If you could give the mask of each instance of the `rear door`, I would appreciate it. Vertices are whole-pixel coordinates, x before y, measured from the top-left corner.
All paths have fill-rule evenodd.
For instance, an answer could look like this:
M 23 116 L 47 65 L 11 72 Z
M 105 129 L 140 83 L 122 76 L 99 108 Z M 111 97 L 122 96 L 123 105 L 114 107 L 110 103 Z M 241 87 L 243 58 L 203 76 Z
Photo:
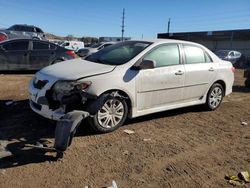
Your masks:
M 3 52 L 5 56 L 6 60 L 6 69 L 9 70 L 29 70 L 29 41 L 27 40 L 17 40 L 19 41 L 13 41 L 7 42 L 7 43 L 2 45 Z
M 198 46 L 194 45 L 187 44 L 183 44 L 183 49 L 185 73 L 184 91 L 183 95 L 183 99 L 188 102 L 189 101 L 195 101 L 200 99 L 203 97 L 211 83 L 214 79 L 216 75 L 216 67 L 210 56 L 205 52 L 205 50 Z
M 42 68 L 51 64 L 55 56 L 55 50 L 54 45 L 47 42 L 37 40 L 34 40 L 33 43 L 32 49 L 30 53 L 30 66 L 31 66 L 33 70 L 38 70 Z

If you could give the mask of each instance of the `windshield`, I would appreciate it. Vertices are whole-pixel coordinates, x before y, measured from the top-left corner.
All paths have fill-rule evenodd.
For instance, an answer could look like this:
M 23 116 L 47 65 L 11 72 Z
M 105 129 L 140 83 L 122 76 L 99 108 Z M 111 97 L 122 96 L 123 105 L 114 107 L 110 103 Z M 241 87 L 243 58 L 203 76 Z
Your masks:
M 87 57 L 86 60 L 99 63 L 113 65 L 119 65 L 123 64 L 127 62 L 133 58 L 146 48 L 153 43 L 148 42 L 134 41 L 125 41 L 127 42 L 123 42 L 112 45 L 107 47 L 102 50 L 101 50 L 94 54 Z
M 229 51 L 225 50 L 219 50 L 221 51 L 216 51 L 215 54 L 220 57 L 226 57 L 227 56 Z

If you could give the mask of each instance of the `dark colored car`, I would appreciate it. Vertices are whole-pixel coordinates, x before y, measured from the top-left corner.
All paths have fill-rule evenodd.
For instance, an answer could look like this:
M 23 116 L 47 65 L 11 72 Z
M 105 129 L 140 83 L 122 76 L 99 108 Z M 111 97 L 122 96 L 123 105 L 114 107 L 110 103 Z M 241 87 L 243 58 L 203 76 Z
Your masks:
M 234 67 L 239 68 L 243 68 L 245 66 L 246 62 L 246 57 L 244 55 L 237 51 L 229 50 L 219 50 L 214 53 L 219 57 L 219 58 L 223 60 L 230 61 L 233 65 Z
M 43 31 L 38 27 L 32 25 L 18 24 L 17 24 L 12 26 L 7 29 L 4 29 L 0 30 L 0 41 L 6 40 L 9 39 L 14 39 L 21 38 L 32 39 L 45 40 L 46 38 L 46 37 Z
M 75 53 L 71 50 L 66 49 L 47 41 L 36 40 L 32 39 L 17 39 L 13 40 L 9 40 L 0 42 L 0 71 L 7 70 L 38 70 L 44 67 L 58 62 L 75 58 Z

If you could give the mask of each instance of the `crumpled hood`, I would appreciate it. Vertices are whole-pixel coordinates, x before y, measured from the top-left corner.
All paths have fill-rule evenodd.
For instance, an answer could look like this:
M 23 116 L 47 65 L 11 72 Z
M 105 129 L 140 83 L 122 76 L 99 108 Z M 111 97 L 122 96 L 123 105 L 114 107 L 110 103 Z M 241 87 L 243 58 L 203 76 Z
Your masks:
M 63 62 L 57 63 L 53 65 L 48 66 L 40 70 L 39 72 L 43 74 L 58 78 L 58 79 L 65 80 L 76 80 L 85 77 L 92 76 L 100 74 L 102 74 L 110 72 L 114 70 L 115 66 L 96 63 L 84 60 L 77 58 L 77 59 L 65 61 Z

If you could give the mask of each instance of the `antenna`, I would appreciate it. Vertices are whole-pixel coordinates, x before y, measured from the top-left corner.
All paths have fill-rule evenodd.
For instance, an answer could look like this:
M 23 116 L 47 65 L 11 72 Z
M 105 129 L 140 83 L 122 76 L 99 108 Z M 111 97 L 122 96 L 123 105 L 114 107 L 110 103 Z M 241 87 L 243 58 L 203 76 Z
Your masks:
M 122 30 L 122 42 L 124 39 L 124 32 L 125 30 L 124 29 L 125 25 L 124 27 L 125 15 L 125 10 L 123 7 L 122 20 L 122 27 L 121 25 L 122 29 L 121 32 Z

